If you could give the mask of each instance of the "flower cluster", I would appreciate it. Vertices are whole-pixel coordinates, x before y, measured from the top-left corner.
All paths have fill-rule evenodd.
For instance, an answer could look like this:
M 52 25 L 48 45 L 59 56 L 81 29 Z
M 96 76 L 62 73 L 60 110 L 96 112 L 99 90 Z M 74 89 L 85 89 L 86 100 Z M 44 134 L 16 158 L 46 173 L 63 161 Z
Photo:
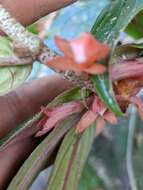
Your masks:
M 110 111 L 106 108 L 106 107 L 96 95 L 95 97 L 91 97 L 91 101 L 92 100 L 89 106 L 89 108 L 84 114 L 79 122 L 76 127 L 76 132 L 77 134 L 81 133 L 92 124 L 95 122 L 96 122 L 96 135 L 99 135 L 102 131 L 105 125 L 105 121 L 111 123 L 111 124 L 115 124 L 117 123 L 117 119 L 115 115 Z M 39 137 L 45 134 L 50 131 L 50 130 L 59 126 L 60 122 L 67 118 L 67 117 L 77 113 L 81 113 L 85 108 L 82 102 L 80 101 L 75 101 L 67 103 L 66 103 L 60 106 L 52 108 L 42 108 L 42 111 L 46 117 L 47 118 L 43 118 L 38 124 L 38 128 L 39 126 L 40 130 L 36 135 L 38 137 Z M 88 98 L 87 100 L 87 104 L 89 104 L 88 102 Z
M 85 73 L 89 75 L 90 74 L 100 74 L 104 73 L 106 69 L 100 62 L 100 60 L 105 59 L 109 53 L 109 49 L 107 45 L 103 43 L 98 42 L 91 34 L 87 33 L 83 33 L 79 38 L 69 41 L 56 36 L 55 40 L 58 47 L 63 53 L 63 56 L 59 56 L 53 59 L 48 61 L 47 65 L 59 71 L 68 71 L 66 70 L 74 71 L 78 75 Z M 96 124 L 96 135 L 99 135 L 102 131 L 104 127 L 106 122 L 114 125 L 117 123 L 117 119 L 114 113 L 110 111 L 100 99 L 97 95 L 92 93 L 90 100 L 92 101 L 85 100 L 85 104 L 81 101 L 73 101 L 51 109 L 47 108 L 43 108 L 42 111 L 45 116 L 38 124 L 40 131 L 35 135 L 38 137 L 43 135 L 52 129 L 59 126 L 60 122 L 69 116 L 76 113 L 80 113 L 84 111 L 84 113 L 80 120 L 77 124 L 76 129 L 77 134 L 81 133 L 95 122 Z M 143 103 L 137 95 L 143 85 L 143 76 L 142 78 L 143 70 L 143 65 L 141 59 L 136 59 L 134 60 L 124 60 L 120 63 L 112 65 L 109 70 L 111 77 L 113 85 L 116 98 L 122 110 L 125 112 L 129 104 L 134 104 L 137 108 L 142 119 L 143 117 Z M 84 105 L 87 104 L 87 106 Z

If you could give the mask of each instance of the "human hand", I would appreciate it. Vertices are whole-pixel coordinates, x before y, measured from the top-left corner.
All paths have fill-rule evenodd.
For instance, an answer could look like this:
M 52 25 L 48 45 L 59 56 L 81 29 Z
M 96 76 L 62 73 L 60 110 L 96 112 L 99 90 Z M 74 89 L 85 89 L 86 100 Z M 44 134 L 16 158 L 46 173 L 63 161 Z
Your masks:
M 56 75 L 52 75 L 54 76 L 47 77 L 33 81 L 33 82 L 25 84 L 19 88 L 4 96 L 0 96 L 0 140 L 13 129 L 28 118 L 29 118 L 33 115 L 40 110 L 40 106 L 47 104 L 57 95 L 71 87 L 71 84 L 63 79 Z M 67 5 L 75 1 L 76 0 L 59 0 L 55 1 L 51 0 L 25 0 L 21 1 L 17 0 L 6 0 L 4 1 L 0 0 L 0 2 L 4 7 L 10 11 L 12 15 L 16 18 L 22 23 L 26 25 L 32 23 L 41 17 L 57 9 Z M 38 144 L 38 140 L 33 137 L 29 136 L 22 141 L 16 144 L 11 145 L 4 149 L 0 151 L 0 189 L 5 189 L 10 181 L 24 161 Z

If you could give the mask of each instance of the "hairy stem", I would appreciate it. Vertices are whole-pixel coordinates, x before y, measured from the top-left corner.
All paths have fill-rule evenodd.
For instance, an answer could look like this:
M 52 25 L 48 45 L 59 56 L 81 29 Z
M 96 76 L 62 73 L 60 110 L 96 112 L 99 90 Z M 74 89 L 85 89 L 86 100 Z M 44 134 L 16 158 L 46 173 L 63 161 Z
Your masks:
M 14 41 L 19 44 L 20 44 L 25 47 L 29 49 L 32 53 L 39 52 L 41 42 L 39 38 L 36 36 L 27 31 L 22 25 L 13 18 L 12 17 L 9 12 L 6 11 L 4 7 L 0 4 L 0 29 L 5 33 Z

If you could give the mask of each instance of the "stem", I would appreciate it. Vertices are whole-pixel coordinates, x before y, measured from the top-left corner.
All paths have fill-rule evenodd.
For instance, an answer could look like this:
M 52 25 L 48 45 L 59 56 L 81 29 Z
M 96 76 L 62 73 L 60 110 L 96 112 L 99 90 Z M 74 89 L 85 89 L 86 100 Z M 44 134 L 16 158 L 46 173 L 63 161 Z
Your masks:
M 25 58 L 21 58 L 14 56 L 10 56 L 12 57 L 4 57 L 0 58 L 0 67 L 10 66 L 14 66 L 27 65 L 32 64 L 33 61 L 32 58 L 29 57 Z
M 136 181 L 134 172 L 133 165 L 132 157 L 133 151 L 134 139 L 136 124 L 136 109 L 137 108 L 133 107 L 132 106 L 130 114 L 129 127 L 128 139 L 127 146 L 127 150 L 126 159 L 127 165 L 127 169 L 130 185 L 132 190 L 138 190 Z
M 12 17 L 9 13 L 9 12 L 6 11 L 4 7 L 0 4 L 0 29 L 5 33 L 14 41 L 19 44 L 20 44 L 25 47 L 29 49 L 32 53 L 38 53 L 40 49 L 41 43 L 40 39 L 36 36 L 29 32 L 18 22 L 13 18 Z

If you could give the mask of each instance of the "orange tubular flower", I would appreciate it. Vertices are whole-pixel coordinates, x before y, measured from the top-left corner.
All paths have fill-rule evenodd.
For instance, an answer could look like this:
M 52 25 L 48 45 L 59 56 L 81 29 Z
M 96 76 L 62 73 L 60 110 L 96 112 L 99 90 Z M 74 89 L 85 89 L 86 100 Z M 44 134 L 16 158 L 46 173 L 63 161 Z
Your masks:
M 104 73 L 106 69 L 103 65 L 97 62 L 103 59 L 108 55 L 109 51 L 109 47 L 105 44 L 99 42 L 89 33 L 83 33 L 81 36 L 76 39 L 70 41 L 63 39 L 59 37 L 55 37 L 55 41 L 60 51 L 62 51 L 64 55 L 63 56 L 59 56 L 53 59 L 48 61 L 47 65 L 50 67 L 60 71 L 73 71 L 77 74 L 82 74 L 80 73 L 84 72 L 88 74 L 100 74 Z

